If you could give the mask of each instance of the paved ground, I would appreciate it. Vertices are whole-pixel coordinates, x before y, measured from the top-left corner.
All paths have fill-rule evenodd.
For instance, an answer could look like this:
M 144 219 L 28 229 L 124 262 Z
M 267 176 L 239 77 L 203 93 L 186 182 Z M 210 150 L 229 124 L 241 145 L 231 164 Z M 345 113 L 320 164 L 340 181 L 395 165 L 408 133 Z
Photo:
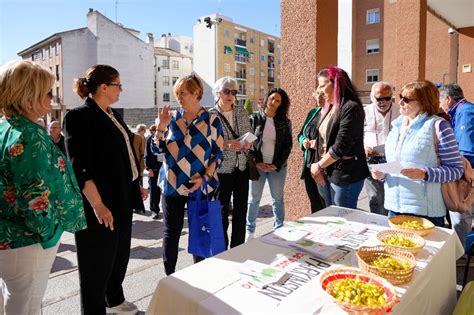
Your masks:
M 165 276 L 162 261 L 162 238 L 164 226 L 163 220 L 153 220 L 149 211 L 144 215 L 134 215 L 133 222 L 132 246 L 130 260 L 124 285 L 126 298 L 137 305 L 142 312 L 146 311 L 148 305 L 159 280 Z M 43 314 L 57 315 L 62 314 L 80 314 L 79 283 L 74 238 L 72 234 L 66 232 L 62 237 L 57 256 L 52 269 L 43 303 Z M 260 215 L 257 220 L 256 237 L 272 230 L 271 198 L 266 184 L 262 199 Z M 180 250 L 177 267 L 177 271 L 192 264 L 192 256 L 187 253 L 187 242 L 188 232 L 186 222 L 180 242 Z M 358 209 L 368 210 L 368 204 L 366 196 L 363 192 L 359 198 Z M 458 268 L 458 283 L 462 283 L 462 276 L 463 268 Z M 474 272 L 471 271 L 470 279 L 474 279 Z

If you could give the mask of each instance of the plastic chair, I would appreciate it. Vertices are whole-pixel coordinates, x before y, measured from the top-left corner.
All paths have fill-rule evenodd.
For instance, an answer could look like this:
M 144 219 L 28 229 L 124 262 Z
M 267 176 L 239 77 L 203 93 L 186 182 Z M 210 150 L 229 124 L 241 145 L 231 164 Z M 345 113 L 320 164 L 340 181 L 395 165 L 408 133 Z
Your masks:
M 474 281 L 470 281 L 467 285 L 463 287 L 463 290 L 461 295 L 459 299 L 453 312 L 453 315 L 470 315 L 474 314 Z
M 471 258 L 474 253 L 474 231 L 471 231 L 468 235 L 465 246 L 467 258 L 464 274 L 463 279 L 463 291 L 466 284 L 468 275 L 470 267 L 470 262 Z

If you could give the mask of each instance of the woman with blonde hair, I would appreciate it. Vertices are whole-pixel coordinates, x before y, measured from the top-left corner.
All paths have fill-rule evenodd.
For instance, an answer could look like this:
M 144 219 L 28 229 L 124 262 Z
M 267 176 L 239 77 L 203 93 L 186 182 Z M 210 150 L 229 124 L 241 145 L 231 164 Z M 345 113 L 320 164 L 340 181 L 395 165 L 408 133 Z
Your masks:
M 135 313 L 139 310 L 134 304 L 126 301 L 122 285 L 128 265 L 131 243 L 132 209 L 137 207 L 136 201 L 140 199 L 139 173 L 138 162 L 132 146 L 132 134 L 118 112 L 110 106 L 118 101 L 122 88 L 119 72 L 109 65 L 94 65 L 87 70 L 84 77 L 77 78 L 74 83 L 74 92 L 85 101 L 83 105 L 71 110 L 66 114 L 64 125 L 67 151 L 77 177 L 83 196 L 88 228 L 75 234 L 80 282 L 82 313 L 87 314 L 126 313 Z M 141 196 L 146 198 L 146 191 L 141 188 Z
M 0 171 L 0 185 L 3 196 L 0 201 L 0 298 L 3 294 L 4 303 L 0 304 L 0 313 L 11 314 L 39 314 L 50 271 L 58 249 L 59 241 L 63 231 L 75 232 L 86 228 L 82 199 L 71 165 L 49 136 L 44 128 L 35 123 L 37 119 L 51 111 L 52 88 L 55 76 L 47 69 L 30 61 L 21 60 L 7 63 L 0 68 L 0 115 L 5 115 L 6 120 L 0 120 L 0 150 L 1 154 Z
M 401 116 L 392 122 L 392 128 L 388 135 L 385 147 L 387 162 L 399 161 L 403 168 L 399 174 L 384 174 L 378 171 L 372 170 L 372 178 L 380 180 L 385 178 L 385 199 L 384 206 L 389 212 L 389 216 L 401 214 L 408 214 L 427 218 L 436 225 L 443 227 L 446 209 L 441 192 L 441 183 L 459 179 L 463 173 L 463 166 L 455 137 L 449 122 L 437 116 L 439 109 L 439 91 L 431 81 L 415 81 L 405 85 L 401 88 L 399 105 Z
M 222 161 L 223 136 L 221 123 L 217 115 L 208 113 L 200 104 L 203 93 L 203 86 L 200 79 L 196 75 L 192 74 L 181 78 L 176 82 L 173 91 L 181 107 L 174 116 L 170 111 L 169 105 L 165 105 L 159 112 L 154 142 L 151 150 L 156 153 L 164 153 L 165 157 L 163 164 L 160 170 L 159 181 L 163 197 L 162 202 L 165 227 L 163 241 L 163 258 L 166 274 L 169 275 L 175 272 L 178 254 L 178 245 L 183 226 L 184 216 L 184 210 L 188 199 L 192 199 L 195 191 L 201 189 L 205 199 L 206 190 L 202 189 L 204 176 L 207 182 L 207 190 L 209 194 L 214 193 L 218 185 L 217 169 Z M 202 261 L 202 257 L 194 256 L 194 262 Z

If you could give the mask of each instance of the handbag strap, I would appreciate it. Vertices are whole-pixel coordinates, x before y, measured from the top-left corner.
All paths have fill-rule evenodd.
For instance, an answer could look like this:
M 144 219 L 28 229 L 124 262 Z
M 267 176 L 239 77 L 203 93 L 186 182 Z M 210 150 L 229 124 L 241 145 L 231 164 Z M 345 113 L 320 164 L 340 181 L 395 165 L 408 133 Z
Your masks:
M 219 117 L 224 123 L 229 131 L 230 131 L 234 139 L 237 139 L 239 137 L 235 131 L 233 129 L 228 121 L 225 116 L 220 113 L 218 109 L 217 112 L 217 113 Z
M 195 194 L 196 200 L 201 200 L 202 196 L 201 187 L 203 187 L 206 194 L 206 199 L 209 201 L 208 185 L 205 176 L 201 176 L 202 182 L 202 186 L 195 191 Z

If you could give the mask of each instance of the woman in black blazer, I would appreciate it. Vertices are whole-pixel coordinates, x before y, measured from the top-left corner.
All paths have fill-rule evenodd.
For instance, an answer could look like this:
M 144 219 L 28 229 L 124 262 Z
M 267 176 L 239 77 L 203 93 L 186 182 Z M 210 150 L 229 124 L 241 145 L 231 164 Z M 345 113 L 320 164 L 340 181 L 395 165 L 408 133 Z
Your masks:
M 325 102 L 319 123 L 319 134 L 317 146 L 318 154 L 321 158 L 318 162 L 311 164 L 311 173 L 317 182 L 325 187 L 325 198 L 326 206 L 334 205 L 352 208 L 356 208 L 358 197 L 363 187 L 364 179 L 370 175 L 366 161 L 363 140 L 363 131 L 365 114 L 360 100 L 346 72 L 338 67 L 333 66 L 321 70 L 318 74 L 318 88 L 325 98 Z
M 81 306 L 84 314 L 103 314 L 107 312 L 129 312 L 138 311 L 135 305 L 126 301 L 123 292 L 122 283 L 125 276 L 129 257 L 131 240 L 132 210 L 140 196 L 138 163 L 132 145 L 132 135 L 120 115 L 109 106 L 118 101 L 122 87 L 118 71 L 108 65 L 95 65 L 88 69 L 84 78 L 75 79 L 74 92 L 86 101 L 83 105 L 70 111 L 65 115 L 64 126 L 67 151 L 83 194 L 84 205 L 88 228 L 75 234 L 81 290 Z M 142 188 L 142 195 L 146 194 Z

